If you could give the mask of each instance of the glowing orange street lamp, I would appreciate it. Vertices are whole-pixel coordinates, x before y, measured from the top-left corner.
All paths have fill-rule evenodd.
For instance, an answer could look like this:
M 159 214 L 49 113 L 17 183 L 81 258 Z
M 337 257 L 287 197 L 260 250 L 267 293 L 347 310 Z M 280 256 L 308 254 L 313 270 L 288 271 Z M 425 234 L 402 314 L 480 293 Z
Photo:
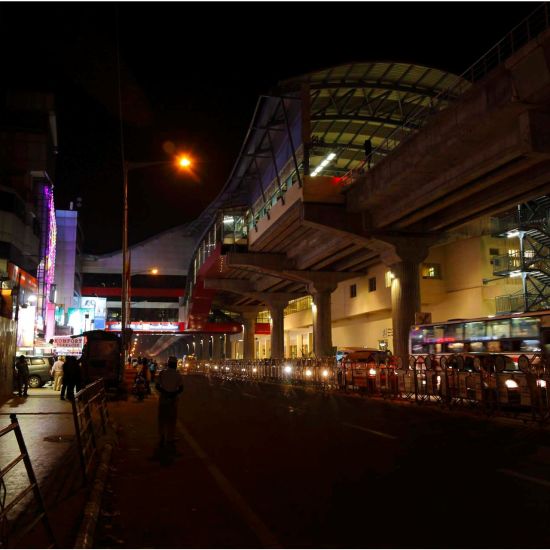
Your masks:
M 188 168 L 190 167 L 192 163 L 190 158 L 186 155 L 182 155 L 177 158 L 177 165 L 181 168 Z

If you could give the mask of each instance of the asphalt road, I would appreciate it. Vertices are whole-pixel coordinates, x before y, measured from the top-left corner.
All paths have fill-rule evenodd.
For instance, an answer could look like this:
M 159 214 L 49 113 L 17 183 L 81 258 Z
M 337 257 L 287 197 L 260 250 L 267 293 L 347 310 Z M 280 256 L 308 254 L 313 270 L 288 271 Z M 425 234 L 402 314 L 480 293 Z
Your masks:
M 150 459 L 156 440 L 154 420 L 156 401 L 152 396 L 144 403 L 130 402 L 113 407 L 113 417 L 122 425 L 122 445 L 111 482 L 121 518 L 104 544 L 120 539 L 120 545 L 165 547 L 404 548 L 541 548 L 550 546 L 550 534 L 546 525 L 550 510 L 550 431 L 516 422 L 491 420 L 466 414 L 443 412 L 435 406 L 403 404 L 351 396 L 307 392 L 300 388 L 234 382 L 187 376 L 180 405 L 179 446 L 182 456 L 169 466 L 162 466 Z M 145 478 L 143 485 L 136 492 L 136 480 Z

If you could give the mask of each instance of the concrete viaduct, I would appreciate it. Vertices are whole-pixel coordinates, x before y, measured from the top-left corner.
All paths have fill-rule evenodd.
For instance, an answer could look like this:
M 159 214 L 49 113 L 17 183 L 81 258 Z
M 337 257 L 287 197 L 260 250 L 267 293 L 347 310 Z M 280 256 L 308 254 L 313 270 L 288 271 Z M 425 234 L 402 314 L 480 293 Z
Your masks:
M 444 242 L 455 228 L 481 216 L 496 213 L 515 204 L 550 192 L 550 32 L 544 31 L 479 80 L 431 116 L 422 128 L 411 132 L 397 147 L 367 170 L 356 171 L 343 187 L 335 176 L 311 174 L 311 152 L 317 144 L 311 142 L 311 119 L 316 97 L 302 84 L 298 102 L 284 91 L 266 108 L 258 110 L 238 164 L 216 203 L 203 215 L 204 227 L 191 272 L 188 301 L 189 329 L 200 331 L 205 309 L 215 303 L 242 314 L 244 322 L 244 356 L 250 358 L 254 352 L 253 321 L 258 309 L 268 307 L 272 318 L 271 348 L 274 359 L 283 357 L 283 310 L 290 299 L 307 294 L 313 295 L 314 350 L 317 357 L 328 356 L 332 351 L 330 296 L 340 281 L 366 273 L 369 267 L 381 261 L 390 266 L 394 276 L 391 286 L 394 353 L 403 358 L 408 354 L 408 331 L 420 306 L 418 269 L 433 244 Z M 249 191 L 258 181 L 263 195 L 262 179 L 268 170 L 281 192 L 270 205 L 266 215 L 254 217 L 254 192 Z M 223 226 L 236 218 L 239 211 L 247 228 L 229 244 Z M 299 103 L 300 134 L 292 126 L 292 105 Z M 289 164 L 297 181 L 282 185 Z M 284 163 L 278 159 L 284 148 Z M 265 159 L 264 168 L 257 160 Z

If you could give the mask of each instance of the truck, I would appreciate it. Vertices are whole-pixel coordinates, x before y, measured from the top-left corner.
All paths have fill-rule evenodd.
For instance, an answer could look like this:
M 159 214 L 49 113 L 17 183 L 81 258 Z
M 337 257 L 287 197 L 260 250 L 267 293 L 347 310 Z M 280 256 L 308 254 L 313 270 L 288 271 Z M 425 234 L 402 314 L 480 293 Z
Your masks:
M 119 334 L 102 330 L 92 330 L 73 336 L 75 338 L 84 336 L 85 341 L 82 352 L 81 361 L 84 383 L 89 384 L 101 378 L 103 379 L 107 390 L 111 392 L 118 392 L 121 387 L 123 368 L 123 353 L 121 339 Z

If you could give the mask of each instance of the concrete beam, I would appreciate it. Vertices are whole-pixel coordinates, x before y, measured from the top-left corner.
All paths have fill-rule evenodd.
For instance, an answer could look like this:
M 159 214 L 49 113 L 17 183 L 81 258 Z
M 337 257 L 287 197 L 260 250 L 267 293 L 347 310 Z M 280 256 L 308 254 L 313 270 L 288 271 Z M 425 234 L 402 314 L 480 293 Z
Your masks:
M 303 223 L 307 226 L 337 235 L 365 248 L 382 254 L 402 242 L 409 243 L 411 238 L 418 242 L 423 241 L 430 242 L 430 247 L 447 237 L 444 232 L 432 232 L 418 231 L 414 232 L 389 229 L 375 229 L 370 226 L 370 216 L 366 213 L 351 213 L 346 211 L 344 207 L 338 205 L 304 204 L 303 215 Z
M 282 269 L 289 268 L 291 269 L 295 267 L 294 261 L 288 259 L 285 254 L 257 253 L 231 253 L 231 252 L 226 255 L 226 265 L 231 268 L 238 267 L 248 267 L 263 271 L 278 271 Z
M 317 271 L 308 271 L 286 270 L 282 273 L 291 280 L 295 280 L 307 284 L 336 286 L 339 283 L 345 280 L 365 275 L 365 272 L 339 272 Z
M 451 214 L 456 213 L 458 204 L 466 206 L 459 223 L 463 223 L 481 211 L 476 212 L 478 199 L 482 199 L 496 189 L 500 203 L 524 202 L 533 191 L 526 173 L 538 162 L 545 162 L 550 152 L 550 134 L 547 130 L 550 117 L 547 110 L 550 103 L 550 33 L 546 32 L 521 49 L 503 64 L 473 86 L 453 104 L 433 117 L 431 123 L 409 139 L 371 170 L 347 192 L 347 209 L 351 212 L 367 212 L 372 226 L 377 228 L 390 227 L 396 228 L 431 227 L 431 218 L 445 208 Z M 522 180 L 523 193 L 517 188 L 501 189 L 501 183 L 514 176 Z
M 250 314 L 255 316 L 262 308 L 257 305 L 239 305 L 229 304 L 224 306 L 224 310 L 232 312 L 241 314 L 243 316 Z
M 221 279 L 207 278 L 204 281 L 204 288 L 223 291 L 232 292 L 239 294 L 247 294 L 255 292 L 258 290 L 256 285 L 252 281 L 245 279 L 229 279 L 225 278 Z
M 205 288 L 226 291 L 252 298 L 253 298 L 266 304 L 280 302 L 287 302 L 291 300 L 303 297 L 306 293 L 302 292 L 263 292 L 258 290 L 256 284 L 251 281 L 243 279 L 204 279 Z
M 302 208 L 301 219 L 304 226 L 330 233 L 349 240 L 357 244 L 368 246 L 371 238 L 364 232 L 364 220 L 362 215 L 358 213 L 348 213 L 344 205 L 303 203 Z

